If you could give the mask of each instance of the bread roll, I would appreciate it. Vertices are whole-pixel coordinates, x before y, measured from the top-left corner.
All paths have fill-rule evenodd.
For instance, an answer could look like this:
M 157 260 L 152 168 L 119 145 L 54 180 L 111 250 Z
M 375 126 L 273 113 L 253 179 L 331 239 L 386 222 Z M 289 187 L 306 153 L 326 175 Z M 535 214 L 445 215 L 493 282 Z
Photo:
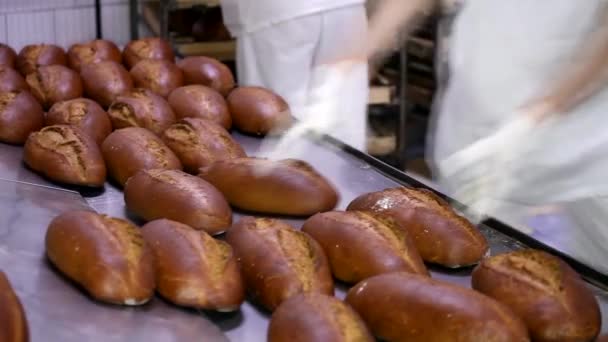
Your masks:
M 91 41 L 72 45 L 68 51 L 68 62 L 70 67 L 78 72 L 80 72 L 83 65 L 96 63 L 107 60 L 121 63 L 122 58 L 121 53 L 117 46 L 109 40 L 97 39 Z
M 177 305 L 207 310 L 214 310 L 223 312 L 238 310 L 244 299 L 244 290 L 236 258 L 230 246 L 225 242 L 214 239 L 205 232 L 194 230 L 190 227 L 179 222 L 162 219 L 147 223 L 142 229 L 144 238 L 154 253 L 157 278 L 157 288 L 159 293 L 168 300 Z
M 208 181 L 221 191 L 230 203 L 234 206 L 244 210 L 262 213 L 301 216 L 307 216 L 333 209 L 338 201 L 338 194 L 332 185 L 320 174 L 306 162 L 292 159 L 277 161 L 255 158 L 236 158 L 217 161 L 209 166 L 201 169 L 200 177 Z
M 165 218 L 180 222 L 213 235 L 224 232 L 230 225 L 232 221 L 232 213 L 228 204 L 220 192 L 210 184 L 199 178 L 177 170 L 160 170 L 143 170 L 138 172 L 127 181 L 124 191 L 125 201 L 128 209 L 142 218 L 148 221 Z
M 136 65 L 140 61 L 146 59 L 158 59 L 167 60 L 173 62 L 175 58 L 170 44 L 166 41 L 160 38 L 151 37 L 132 41 L 127 44 L 123 51 L 123 60 L 126 66 L 130 69 Z
M 407 273 L 388 273 L 369 278 L 359 283 L 349 291 L 345 300 L 349 304 L 358 312 L 376 337 L 386 341 L 420 341 L 433 342 L 456 341 L 464 342 L 493 341 L 529 341 L 525 325 L 509 308 L 488 297 L 469 289 L 423 276 Z
M 0 141 L 5 143 L 16 144 L 23 144 L 27 139 L 29 134 L 42 128 L 44 124 L 44 113 L 42 108 L 35 98 L 28 91 L 15 91 L 11 92 L 0 92 Z
M 9 67 L 0 64 L 0 92 L 7 92 L 29 90 L 29 86 L 27 84 L 24 78 L 15 70 Z
M 117 96 L 127 93 L 133 88 L 133 82 L 129 73 L 122 65 L 114 61 L 109 60 L 91 64 L 86 64 L 81 67 L 81 75 L 86 95 L 106 108 L 115 100 Z
M 253 298 L 267 309 L 272 311 L 285 300 L 297 294 L 311 292 L 334 295 L 333 281 L 327 259 L 318 243 L 305 233 L 296 230 L 288 224 L 278 220 L 263 218 L 245 217 L 240 220 L 227 231 L 226 240 L 233 248 L 238 258 L 242 276 L 248 291 Z
M 608 342 L 608 334 L 604 334 L 606 335 L 599 336 L 595 341 L 596 342 Z
M 301 229 L 314 238 L 322 247 L 329 260 L 334 276 L 338 279 L 347 283 L 355 283 L 375 275 L 392 272 L 409 272 L 428 276 L 429 274 L 409 234 L 392 220 L 379 217 L 368 213 L 353 211 L 348 212 L 335 211 L 317 214 L 306 221 Z
M 184 118 L 164 131 L 163 136 L 163 141 L 174 151 L 181 161 L 186 171 L 190 173 L 197 173 L 200 168 L 209 165 L 218 160 L 246 157 L 246 155 L 243 149 L 231 136 L 224 128 L 210 121 L 196 118 Z
M 399 187 L 361 195 L 349 204 L 348 210 L 359 210 L 376 212 L 391 217 L 402 227 L 406 228 L 414 240 L 416 246 L 423 260 L 449 267 L 459 267 L 475 264 L 488 252 L 489 248 L 486 239 L 469 221 L 459 215 L 443 200 L 428 190 Z
M 79 75 L 74 71 L 63 65 L 50 65 L 48 66 L 42 66 L 32 73 L 27 75 L 26 80 L 33 94 L 43 106 L 46 109 L 50 108 L 54 103 L 67 100 L 78 98 L 83 95 L 83 86 Z
M 107 114 L 99 104 L 91 100 L 83 98 L 74 99 L 60 102 L 53 105 L 47 114 L 45 120 L 45 125 L 72 125 L 78 128 L 90 136 L 100 145 L 103 141 L 112 131 L 112 126 L 109 118 Z
M 190 85 L 175 89 L 168 97 L 168 101 L 175 112 L 177 118 L 194 117 L 209 120 L 222 126 L 226 129 L 230 129 L 232 125 L 232 119 L 225 100 L 221 94 L 214 90 L 205 86 L 199 85 Z
M 179 160 L 171 150 L 164 144 L 160 138 L 153 133 L 143 128 L 137 127 L 131 127 L 117 130 L 112 133 L 106 138 L 101 147 L 101 150 L 109 172 L 110 176 L 123 187 L 128 179 L 140 170 L 161 169 L 167 170 L 176 169 L 181 170 L 182 166 Z
M 321 341 L 344 342 L 371 342 L 375 341 L 360 317 L 351 307 L 334 297 L 315 293 L 307 293 L 292 297 L 279 306 L 272 316 L 268 331 L 268 342 L 314 342 Z
M 182 86 L 184 84 L 182 71 L 171 61 L 146 59 L 139 62 L 129 71 L 134 81 L 135 86 L 148 89 L 165 98 L 175 89 Z
M 5 342 L 29 342 L 29 331 L 26 317 L 23 306 L 13 289 L 8 279 L 4 273 L 0 271 L 0 341 Z
M 118 96 L 109 108 L 108 113 L 112 122 L 114 129 L 130 127 L 143 127 L 159 135 L 176 121 L 175 114 L 164 98 L 147 89 L 137 88 Z
M 15 50 L 6 44 L 0 43 L 0 66 L 14 69 L 16 66 L 16 62 L 17 56 Z
M 243 132 L 256 135 L 265 135 L 274 130 L 281 129 L 289 125 L 292 121 L 292 119 L 288 105 L 283 98 L 267 89 L 259 87 L 238 87 L 230 93 L 227 99 L 228 105 L 235 127 Z
M 235 85 L 234 77 L 231 71 L 226 65 L 215 59 L 203 56 L 191 56 L 181 60 L 176 64 L 180 67 L 184 74 L 185 84 L 201 84 L 216 90 L 224 96 L 228 95 Z
M 52 125 L 44 128 L 38 132 L 31 134 L 26 142 L 24 150 L 24 161 L 31 169 L 42 174 L 51 180 L 63 183 L 83 186 L 100 187 L 104 185 L 106 177 L 106 168 L 99 148 L 92 138 L 75 127 L 67 125 Z
M 155 287 L 154 270 L 154 257 L 143 239 L 140 229 L 125 220 L 114 218 L 88 211 L 69 211 L 58 216 L 51 221 L 46 234 L 46 255 L 60 272 L 81 286 L 94 298 L 103 302 L 125 305 L 138 305 L 146 303 L 153 295 Z
M 17 58 L 17 68 L 22 75 L 25 76 L 36 71 L 36 69 L 42 66 L 53 65 L 67 65 L 67 58 L 64 50 L 60 46 L 49 44 L 37 44 L 33 45 L 28 45 L 22 48 Z
M 551 342 L 564 341 L 591 341 L 600 333 L 601 317 L 598 303 L 593 294 L 576 272 L 560 259 L 544 252 L 537 250 L 524 249 L 487 258 L 482 261 L 473 272 L 472 282 L 473 288 L 493 298 L 509 307 L 525 321 L 533 341 Z

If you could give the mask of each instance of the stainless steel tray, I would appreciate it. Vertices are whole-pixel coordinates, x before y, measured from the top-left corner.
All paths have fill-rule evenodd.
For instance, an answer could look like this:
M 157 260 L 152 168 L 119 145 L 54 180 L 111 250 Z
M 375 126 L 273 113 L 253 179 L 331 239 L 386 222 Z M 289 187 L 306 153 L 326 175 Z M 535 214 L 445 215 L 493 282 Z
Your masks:
M 0 269 L 6 271 L 26 309 L 34 342 L 106 341 L 265 341 L 269 314 L 247 301 L 238 312 L 228 314 L 210 313 L 176 307 L 157 297 L 148 304 L 139 308 L 129 308 L 106 305 L 94 301 L 53 269 L 44 256 L 44 236 L 48 222 L 62 211 L 88 207 L 113 216 L 127 218 L 141 224 L 126 211 L 121 190 L 108 183 L 103 190 L 70 189 L 51 183 L 28 170 L 21 162 L 22 148 L 0 144 L 0 179 L 0 209 Z M 421 185 L 403 174 L 387 167 L 377 170 L 378 163 L 368 157 L 325 138 L 324 142 L 304 141 L 306 155 L 298 156 L 311 164 L 331 181 L 339 190 L 341 197 L 338 208 L 343 209 L 355 197 L 361 194 L 407 183 L 417 186 Z M 534 242 L 504 227 L 498 230 L 507 231 L 508 235 L 482 224 L 480 229 L 490 242 L 492 255 L 524 247 L 519 238 L 527 243 Z M 433 277 L 469 287 L 471 269 L 451 270 L 431 267 Z M 235 137 L 250 154 L 255 154 L 260 143 L 259 139 L 238 134 Z M 608 293 L 592 285 L 600 301 L 603 315 L 608 317 Z M 348 287 L 337 283 L 336 295 L 342 299 Z M 303 220 L 284 218 L 299 229 Z M 234 219 L 238 220 L 240 213 L 235 213 Z

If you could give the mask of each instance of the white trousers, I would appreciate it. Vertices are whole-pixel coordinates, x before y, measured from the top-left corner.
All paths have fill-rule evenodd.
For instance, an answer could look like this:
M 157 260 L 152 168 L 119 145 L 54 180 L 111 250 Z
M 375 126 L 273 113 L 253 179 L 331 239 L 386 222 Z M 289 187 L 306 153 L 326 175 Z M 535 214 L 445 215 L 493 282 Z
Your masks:
M 266 87 L 278 93 L 289 103 L 293 115 L 299 120 L 309 122 L 312 127 L 330 135 L 358 149 L 365 150 L 366 145 L 367 107 L 369 88 L 365 44 L 367 21 L 364 5 L 353 5 L 281 22 L 250 33 L 245 33 L 237 38 L 237 71 L 239 85 L 254 85 Z

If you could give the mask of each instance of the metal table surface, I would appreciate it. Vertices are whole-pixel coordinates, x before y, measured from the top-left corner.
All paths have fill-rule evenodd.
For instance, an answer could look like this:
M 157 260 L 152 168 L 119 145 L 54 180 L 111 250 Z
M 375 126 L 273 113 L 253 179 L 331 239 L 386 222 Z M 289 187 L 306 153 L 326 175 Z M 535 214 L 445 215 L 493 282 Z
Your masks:
M 103 189 L 75 192 L 48 181 L 28 170 L 21 162 L 22 148 L 0 144 L 0 179 L 0 209 L 0 268 L 6 272 L 25 307 L 30 325 L 32 341 L 62 342 L 81 341 L 228 341 L 265 341 L 269 314 L 247 301 L 238 312 L 226 314 L 206 312 L 176 307 L 157 297 L 144 306 L 135 308 L 107 305 L 93 301 L 83 292 L 53 269 L 44 256 L 44 236 L 49 220 L 63 211 L 90 207 L 102 213 L 139 222 L 126 211 L 121 190 L 108 182 Z M 307 161 L 332 182 L 339 190 L 341 198 L 337 208 L 342 210 L 355 197 L 363 193 L 395 186 L 399 184 L 362 160 L 332 145 L 305 140 L 303 144 L 305 155 L 287 157 L 298 157 Z M 489 241 L 492 255 L 523 247 L 520 242 L 484 225 L 479 227 Z M 470 269 L 448 270 L 430 266 L 433 277 L 470 287 Z M 235 133 L 235 137 L 251 155 L 255 155 L 261 140 Z M 608 331 L 608 294 L 593 286 L 600 302 L 604 318 L 603 331 Z M 347 286 L 336 284 L 336 296 L 343 298 Z M 303 223 L 302 219 L 284 218 L 298 228 Z M 234 220 L 238 220 L 239 213 L 235 211 Z

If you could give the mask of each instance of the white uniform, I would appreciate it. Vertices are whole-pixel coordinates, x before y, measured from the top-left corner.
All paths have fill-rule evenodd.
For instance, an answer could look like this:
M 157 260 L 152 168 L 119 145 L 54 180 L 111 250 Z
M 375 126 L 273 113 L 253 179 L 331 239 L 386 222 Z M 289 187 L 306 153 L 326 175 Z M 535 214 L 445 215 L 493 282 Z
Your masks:
M 565 202 L 578 226 L 589 239 L 606 242 L 608 227 L 603 219 L 608 217 L 608 182 L 604 179 L 608 168 L 608 131 L 604 125 L 608 122 L 608 87 L 568 113 L 536 127 L 520 123 L 511 124 L 517 117 L 519 108 L 538 96 L 570 66 L 582 61 L 574 60 L 580 46 L 598 26 L 599 17 L 606 4 L 606 0 L 467 0 L 455 24 L 450 51 L 450 80 L 431 134 L 433 138 L 431 156 L 445 190 L 453 194 L 461 194 L 466 183 L 482 183 L 478 178 L 490 179 L 483 191 L 477 194 L 484 200 L 493 197 L 495 201 L 505 203 L 509 213 L 501 212 L 496 206 L 496 216 L 512 214 L 517 205 L 534 206 Z M 455 162 L 445 163 L 445 159 L 459 153 L 463 157 L 463 149 L 468 153 L 463 173 L 478 173 L 463 182 L 454 182 L 454 171 Z M 596 266 L 600 264 L 589 260 L 608 256 L 605 243 L 600 243 L 583 258 Z M 478 149 L 467 148 L 476 142 L 490 136 L 487 144 L 477 144 Z M 491 134 L 505 126 L 502 138 Z M 488 173 L 502 176 L 494 179 L 487 177 Z
M 222 0 L 224 20 L 229 30 L 237 39 L 237 71 L 239 84 L 264 86 L 275 91 L 287 100 L 295 117 L 301 120 L 313 120 L 310 108 L 317 106 L 319 102 L 331 101 L 331 112 L 319 114 L 314 118 L 316 127 L 359 149 L 365 149 L 366 115 L 368 92 L 368 76 L 364 42 L 367 31 L 367 19 L 363 0 Z M 328 91 L 318 92 L 321 96 L 312 95 L 317 90 L 326 87 L 328 82 L 333 82 Z M 341 69 L 342 61 L 358 61 Z M 339 77 L 327 76 L 340 73 Z

